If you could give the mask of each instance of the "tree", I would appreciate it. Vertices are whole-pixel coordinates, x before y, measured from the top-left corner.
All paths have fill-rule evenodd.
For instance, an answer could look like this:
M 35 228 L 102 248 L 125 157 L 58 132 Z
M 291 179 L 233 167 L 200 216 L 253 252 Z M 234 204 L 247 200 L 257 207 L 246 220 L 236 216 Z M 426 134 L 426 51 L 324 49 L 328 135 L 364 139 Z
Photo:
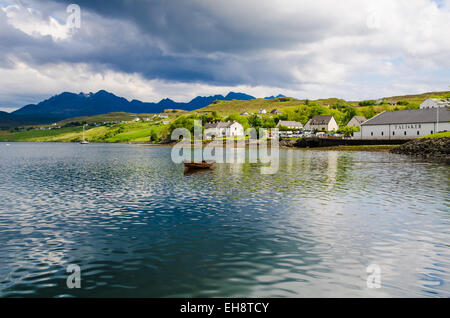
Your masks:
M 275 120 L 272 118 L 264 118 L 263 123 L 262 127 L 263 126 L 265 128 L 275 128 L 276 126 Z
M 261 118 L 260 117 L 256 115 L 253 115 L 248 118 L 248 122 L 250 125 L 250 126 L 255 128 L 258 129 L 263 126 L 263 122 Z
M 366 110 L 363 111 L 364 116 L 368 119 L 372 118 L 376 114 L 373 106 L 369 106 Z
M 367 101 L 363 101 L 359 102 L 359 106 L 371 106 L 376 105 L 376 101 L 374 100 L 365 100 Z
M 359 131 L 360 131 L 360 127 L 345 126 L 341 126 L 337 132 L 343 134 L 347 136 L 353 135 L 354 132 Z
M 158 143 L 160 139 L 159 138 L 157 134 L 154 130 L 152 130 L 150 136 L 150 141 L 156 143 L 157 141 Z

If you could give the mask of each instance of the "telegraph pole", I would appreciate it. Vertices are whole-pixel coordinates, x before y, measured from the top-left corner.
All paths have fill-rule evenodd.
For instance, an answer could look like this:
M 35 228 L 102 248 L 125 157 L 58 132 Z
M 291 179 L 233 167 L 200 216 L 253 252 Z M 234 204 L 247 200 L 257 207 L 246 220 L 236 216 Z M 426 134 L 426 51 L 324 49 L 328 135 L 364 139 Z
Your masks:
M 436 133 L 440 132 L 439 131 L 439 110 L 440 106 L 438 104 L 437 111 L 437 118 Z

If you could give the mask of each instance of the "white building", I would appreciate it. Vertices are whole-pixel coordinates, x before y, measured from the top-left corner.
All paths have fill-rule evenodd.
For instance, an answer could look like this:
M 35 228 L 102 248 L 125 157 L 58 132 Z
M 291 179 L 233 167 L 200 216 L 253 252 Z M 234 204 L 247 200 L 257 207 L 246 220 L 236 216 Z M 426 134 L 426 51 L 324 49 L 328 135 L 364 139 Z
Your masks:
M 450 100 L 447 100 L 432 98 L 426 100 L 420 104 L 420 109 L 434 108 L 443 107 L 450 107 Z
M 259 114 L 266 114 L 267 113 L 266 109 L 261 108 L 259 111 Z
M 303 129 L 303 127 L 302 123 L 294 121 L 279 121 L 277 125 L 277 127 L 284 126 L 282 127 L 287 127 L 287 128 L 295 130 L 299 130 Z
M 363 123 L 367 120 L 366 117 L 362 116 L 354 116 L 347 124 L 346 126 L 353 127 L 360 127 L 362 123 Z
M 232 122 L 219 122 L 206 124 L 204 128 L 205 128 L 204 134 L 207 139 L 218 137 L 237 137 L 245 135 L 243 126 L 239 123 L 234 121 Z
M 336 131 L 340 128 L 339 127 L 333 115 L 319 115 L 311 118 L 305 125 L 305 129 L 311 131 L 317 130 L 318 131 Z
M 411 139 L 443 131 L 450 131 L 450 108 L 432 108 L 430 109 L 409 110 L 397 111 L 386 111 L 372 118 L 361 125 L 361 132 L 354 132 L 354 139 L 403 139 Z

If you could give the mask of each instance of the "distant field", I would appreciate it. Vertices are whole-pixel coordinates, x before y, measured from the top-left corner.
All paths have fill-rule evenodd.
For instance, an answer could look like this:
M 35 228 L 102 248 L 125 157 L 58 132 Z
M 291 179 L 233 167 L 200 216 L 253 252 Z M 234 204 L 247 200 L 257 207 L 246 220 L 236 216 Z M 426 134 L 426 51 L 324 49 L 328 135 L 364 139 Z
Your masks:
M 76 122 L 97 123 L 101 123 L 110 121 L 117 122 L 125 121 L 129 121 L 134 120 L 132 119 L 136 117 L 143 118 L 148 118 L 152 119 L 154 114 L 146 113 L 139 113 L 137 114 L 121 112 L 116 112 L 114 113 L 110 113 L 98 115 L 88 116 L 76 117 L 63 120 L 56 123 L 59 125 L 63 125 L 72 122 Z M 169 112 L 166 114 L 170 117 L 174 117 L 178 113 L 183 113 L 183 111 L 176 111 L 176 113 Z
M 136 123 L 130 123 L 96 127 L 92 128 L 87 128 L 85 131 L 85 137 L 88 141 L 93 142 L 149 142 L 152 132 L 159 133 L 163 126 L 154 125 L 147 123 L 138 122 Z M 21 132 L 13 132 L 13 133 L 4 131 L 0 132 L 0 141 L 6 141 L 10 142 L 21 141 L 44 142 L 77 142 L 82 140 L 82 127 L 69 127 L 65 128 L 48 130 L 38 130 L 34 129 L 29 131 Z

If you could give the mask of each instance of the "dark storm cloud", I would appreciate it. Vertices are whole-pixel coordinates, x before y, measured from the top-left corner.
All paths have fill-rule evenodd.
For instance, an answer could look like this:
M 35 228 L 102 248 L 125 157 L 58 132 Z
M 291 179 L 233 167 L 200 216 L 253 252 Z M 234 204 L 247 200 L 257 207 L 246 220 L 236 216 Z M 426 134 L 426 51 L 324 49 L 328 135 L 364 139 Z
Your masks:
M 90 10 L 102 16 L 129 21 L 136 24 L 144 34 L 148 34 L 156 38 L 169 50 L 180 53 L 189 52 L 237 52 L 257 50 L 276 47 L 283 48 L 289 47 L 300 42 L 316 41 L 323 37 L 330 26 L 338 22 L 339 17 L 333 17 L 324 12 L 300 12 L 289 14 L 280 14 L 272 10 L 277 4 L 275 0 L 269 7 L 266 3 L 259 1 L 244 1 L 218 1 L 204 0 L 200 1 L 186 0 L 151 0 L 147 1 L 131 0 L 121 0 L 99 1 L 82 0 L 76 2 L 84 9 Z M 69 4 L 73 0 L 64 0 L 59 2 Z
M 162 0 L 142 1 L 117 0 L 105 1 L 82 1 L 75 1 L 82 9 L 82 28 L 70 39 L 54 42 L 50 36 L 29 36 L 8 26 L 6 32 L 2 32 L 2 42 L 7 43 L 8 48 L 2 47 L 2 52 L 11 54 L 30 63 L 40 64 L 65 62 L 70 63 L 87 63 L 100 70 L 105 68 L 130 73 L 138 73 L 149 79 L 158 79 L 187 82 L 202 82 L 214 85 L 269 85 L 278 86 L 295 81 L 285 60 L 276 58 L 270 53 L 270 49 L 287 49 L 298 44 L 320 39 L 329 25 L 336 22 L 329 18 L 320 23 L 315 20 L 323 14 L 298 16 L 290 15 L 279 16 L 263 7 L 254 7 L 251 11 L 245 6 L 232 6 L 218 3 L 214 7 L 211 1 Z M 41 11 L 44 17 L 51 16 L 51 10 L 64 9 L 71 1 L 24 1 L 29 5 L 33 5 Z

